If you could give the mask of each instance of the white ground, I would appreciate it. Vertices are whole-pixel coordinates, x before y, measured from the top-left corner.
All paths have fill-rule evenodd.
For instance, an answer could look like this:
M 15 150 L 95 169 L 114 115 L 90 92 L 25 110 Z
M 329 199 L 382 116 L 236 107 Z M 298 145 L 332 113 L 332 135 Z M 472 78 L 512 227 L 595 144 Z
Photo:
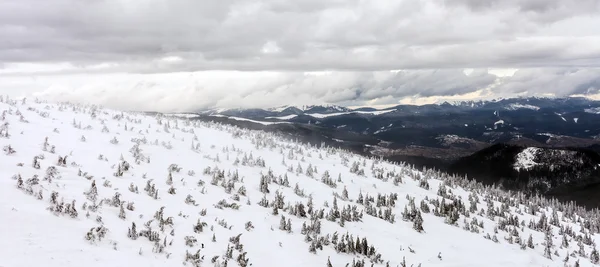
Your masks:
M 265 118 L 269 119 L 273 118 L 271 119 L 287 120 L 297 117 L 297 115 L 295 114 L 291 114 L 291 115 L 276 117 L 267 117 Z
M 210 116 L 220 117 L 224 117 L 235 120 L 242 121 L 247 121 L 265 125 L 277 124 L 288 123 L 290 122 L 274 122 L 260 121 L 244 118 L 231 116 L 219 115 L 212 115 Z
M 540 108 L 536 106 L 527 104 L 525 104 L 514 103 L 509 105 L 505 108 L 511 110 L 524 109 L 539 110 Z
M 399 197 L 393 210 L 396 219 L 393 223 L 365 214 L 361 222 L 346 222 L 344 227 L 322 218 L 322 235 L 347 232 L 367 239 L 391 266 L 399 266 L 404 256 L 408 265 L 458 267 L 563 266 L 563 256 L 577 248 L 575 240 L 569 248 L 553 247 L 560 255 L 550 260 L 543 256 L 543 233 L 524 227 L 519 233 L 524 239 L 532 234 L 536 248 L 523 250 L 503 239 L 508 233 L 499 230 L 497 244 L 483 237 L 488 233 L 493 235 L 496 222 L 473 213 L 471 217 L 485 222 L 479 234 L 463 230 L 464 215 L 458 221 L 458 227 L 445 224 L 444 219 L 428 213 L 423 213 L 425 233 L 419 233 L 412 229 L 412 223 L 403 221 L 401 214 L 407 201 L 406 194 L 416 198 L 417 208 L 422 198 L 441 199 L 436 193 L 441 182 L 433 176 L 405 167 L 364 158 L 334 149 L 319 149 L 281 140 L 266 133 L 241 130 L 234 127 L 166 117 L 160 118 L 82 106 L 1 100 L 0 112 L 5 112 L 0 122 L 9 124 L 0 130 L 0 135 L 8 129 L 9 137 L 0 137 L 0 147 L 10 146 L 16 152 L 9 155 L 0 154 L 0 218 L 5 219 L 0 229 L 0 267 L 141 266 L 183 266 L 186 251 L 194 253 L 204 244 L 200 254 L 204 256 L 203 266 L 219 266 L 229 245 L 229 238 L 241 234 L 241 243 L 253 267 L 285 267 L 325 266 L 329 257 L 333 266 L 343 266 L 362 256 L 338 253 L 330 246 L 311 254 L 301 232 L 302 223 L 310 221 L 279 210 L 279 216 L 272 215 L 272 208 L 265 208 L 257 204 L 264 195 L 259 191 L 261 176 L 271 169 L 276 176 L 288 175 L 291 188 L 271 183 L 266 198 L 272 202 L 278 189 L 284 195 L 286 204 L 307 203 L 308 199 L 294 194 L 294 184 L 313 196 L 315 209 L 324 208 L 326 200 L 331 208 L 335 193 L 341 194 L 346 187 L 350 200 L 337 199 L 339 206 L 357 205 L 360 212 L 365 206 L 355 203 L 359 192 L 371 195 L 397 193 Z M 134 221 L 138 231 L 145 229 L 144 225 L 164 205 L 164 217 L 173 216 L 173 226 L 165 226 L 165 232 L 158 230 L 156 221 L 151 225 L 169 244 L 162 253 L 153 253 L 154 243 L 142 236 L 133 241 L 127 237 L 128 229 Z M 120 209 L 105 201 L 95 213 L 81 206 L 93 203 L 84 196 L 95 179 L 99 199 L 110 199 L 119 191 L 121 201 L 135 203 L 133 211 L 125 210 L 126 219 L 119 218 Z M 241 181 L 235 182 L 233 192 L 227 193 L 220 183 L 211 185 L 212 175 L 202 174 L 206 167 L 223 169 L 227 181 L 232 182 L 230 173 L 238 171 Z M 51 206 L 50 197 L 52 191 L 58 192 L 58 199 L 68 203 L 75 199 L 78 215 L 75 219 L 46 209 Z M 109 229 L 104 239 L 90 242 L 83 238 L 89 230 L 101 225 Z M 374 172 L 394 173 L 402 178 L 402 183 L 394 185 L 391 179 L 374 179 Z M 171 186 L 167 185 L 168 167 L 175 163 L 183 170 L 172 173 L 175 194 L 167 193 Z M 137 163 L 131 150 L 137 138 L 142 154 L 150 159 L 150 163 L 143 160 Z M 39 184 L 30 186 L 35 194 L 42 192 L 42 201 L 26 193 L 30 178 L 39 174 Z M 281 214 L 292 221 L 291 233 L 279 230 Z M 132 166 L 119 177 L 115 177 L 121 156 Z M 144 189 L 150 178 L 158 191 L 158 200 L 148 195 Z M 320 181 L 326 170 L 338 183 L 333 189 Z M 222 200 L 240 205 L 239 210 L 217 208 L 216 203 Z M 356 161 L 365 172 L 364 177 L 351 173 L 349 168 Z M 194 233 L 193 226 L 199 219 L 208 224 L 202 233 Z M 419 187 L 417 178 L 423 175 L 428 177 L 429 190 Z M 44 180 L 47 168 L 55 166 L 58 172 L 51 180 Z M 199 242 L 192 248 L 185 245 L 184 236 L 194 236 Z M 458 187 L 451 192 L 466 201 L 469 193 Z M 39 169 L 32 168 L 35 155 L 44 155 Z M 242 185 L 247 189 L 247 196 L 239 196 L 239 202 L 233 199 Z M 305 174 L 310 165 L 318 169 L 313 179 Z M 538 217 L 524 213 L 517 216 L 525 222 Z M 50 147 L 55 146 L 55 152 L 42 150 L 46 136 Z M 66 166 L 58 166 L 58 157 L 68 155 Z M 238 266 L 236 250 L 227 266 Z M 23 188 L 18 188 L 16 175 L 20 175 L 25 182 Z M 199 206 L 183 202 L 189 194 Z M 266 167 L 252 166 L 257 159 L 263 159 Z M 589 260 L 580 257 L 580 266 L 591 266 Z M 139 194 L 127 190 L 131 184 L 138 187 Z M 255 228 L 247 231 L 244 224 L 250 220 Z M 245 157 L 250 158 L 247 164 L 234 164 Z M 555 227 L 554 244 L 561 244 Z M 79 170 L 92 176 L 88 179 L 78 175 Z M 231 229 L 222 227 L 218 220 L 224 220 Z M 486 203 L 481 201 L 478 208 L 485 209 Z M 210 262 L 213 256 L 219 256 L 215 264 Z M 577 233 L 580 227 L 573 223 L 573 228 Z M 97 216 L 102 216 L 102 224 L 96 221 Z M 299 164 L 304 172 L 295 172 Z M 517 211 L 511 206 L 511 212 L 517 215 Z M 588 255 L 592 248 L 585 246 Z M 214 233 L 217 242 L 211 241 Z M 291 173 L 286 166 L 293 166 Z M 199 214 L 205 208 L 206 215 Z
M 366 111 L 355 111 L 345 112 L 333 113 L 323 114 L 319 113 L 315 113 L 305 114 L 316 118 L 323 118 L 343 115 L 356 113 L 359 114 L 364 114 L 377 115 L 384 114 L 389 112 L 396 111 L 393 109 L 388 109 L 390 110 L 386 110 Z
M 600 107 L 594 107 L 596 108 L 591 108 L 583 110 L 587 113 L 598 114 L 600 114 Z

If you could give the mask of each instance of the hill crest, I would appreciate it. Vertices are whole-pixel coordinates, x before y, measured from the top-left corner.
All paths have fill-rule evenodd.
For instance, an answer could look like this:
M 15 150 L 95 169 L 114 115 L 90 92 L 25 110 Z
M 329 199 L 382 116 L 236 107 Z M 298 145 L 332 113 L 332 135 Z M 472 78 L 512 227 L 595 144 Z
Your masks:
M 227 125 L 165 116 L 115 111 L 93 106 L 51 103 L 3 98 L 0 102 L 3 126 L 0 130 L 0 144 L 4 150 L 0 167 L 4 178 L 0 187 L 0 217 L 15 220 L 2 228 L 0 265 L 7 266 L 116 266 L 268 266 L 284 264 L 289 266 L 425 266 L 562 266 L 565 256 L 569 265 L 592 266 L 590 262 L 600 260 L 594 247 L 600 228 L 598 211 L 586 211 L 573 205 L 506 192 L 461 178 L 427 170 L 422 171 L 374 158 L 367 158 L 334 148 L 309 146 L 289 141 L 270 133 L 246 130 Z

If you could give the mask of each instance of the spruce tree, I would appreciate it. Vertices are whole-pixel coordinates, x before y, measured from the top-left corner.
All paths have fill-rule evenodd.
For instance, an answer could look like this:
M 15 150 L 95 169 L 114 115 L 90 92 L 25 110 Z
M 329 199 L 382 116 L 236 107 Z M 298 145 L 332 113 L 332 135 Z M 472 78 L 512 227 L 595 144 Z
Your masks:
M 291 233 L 292 226 L 291 224 L 291 220 L 288 218 L 286 226 L 286 231 L 289 233 Z
M 283 231 L 287 230 L 287 225 L 285 216 L 282 215 L 281 217 L 279 229 Z
M 567 239 L 567 235 L 565 234 L 563 234 L 562 238 L 562 242 L 561 246 L 564 248 L 568 248 L 569 246 L 568 240 Z
M 414 218 L 413 225 L 413 229 L 417 231 L 418 232 L 420 232 L 424 231 L 423 224 L 423 220 L 421 214 L 421 212 L 417 210 L 415 220 Z
M 133 240 L 136 240 L 138 236 L 137 229 L 136 231 L 136 226 L 135 222 L 132 222 L 132 225 L 130 229 L 129 230 L 128 237 Z
M 527 246 L 532 249 L 534 248 L 533 240 L 532 239 L 532 235 L 530 234 L 527 242 Z
M 125 209 L 124 211 L 123 203 L 121 203 L 120 208 L 119 218 L 124 219 L 126 218 Z
M 597 250 L 595 245 L 594 244 L 592 252 L 590 254 L 590 260 L 593 264 L 597 264 L 600 263 L 600 256 L 598 251 Z
M 547 259 L 552 259 L 552 255 L 550 249 L 551 248 L 547 245 L 546 244 L 544 251 L 544 257 L 549 258 Z
M 166 183 L 168 185 L 173 185 L 173 179 L 171 171 L 169 171 L 168 176 Z

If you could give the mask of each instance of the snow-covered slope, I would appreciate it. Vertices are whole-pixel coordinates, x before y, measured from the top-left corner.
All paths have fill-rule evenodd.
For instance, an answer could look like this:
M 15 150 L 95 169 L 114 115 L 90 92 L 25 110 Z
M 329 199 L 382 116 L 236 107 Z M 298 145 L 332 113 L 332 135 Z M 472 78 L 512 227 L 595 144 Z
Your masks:
M 317 118 L 323 118 L 335 116 L 345 115 L 352 114 L 356 113 L 357 114 L 379 115 L 394 111 L 393 109 L 388 110 L 365 111 L 352 111 L 336 113 L 320 114 L 322 113 L 310 113 L 305 115 L 308 115 Z
M 220 117 L 224 117 L 235 120 L 242 121 L 247 121 L 256 123 L 264 125 L 278 124 L 285 123 L 290 123 L 288 122 L 272 122 L 260 121 L 243 118 L 230 116 L 217 115 L 213 115 L 211 116 Z
M 279 106 L 281 107 L 268 108 L 267 110 L 276 112 L 280 112 L 286 109 L 290 108 L 294 108 L 304 112 L 309 112 L 312 110 L 317 110 L 331 112 L 342 112 L 349 111 L 349 109 L 348 108 L 336 105 L 328 104 L 324 104 L 320 105 L 300 105 L 302 106 L 289 105 Z
M 338 149 L 308 147 L 270 134 L 169 116 L 153 116 L 115 111 L 89 106 L 0 99 L 0 144 L 4 149 L 0 162 L 0 218 L 6 219 L 0 230 L 0 267 L 36 266 L 245 266 L 263 267 L 278 266 L 532 266 L 562 266 L 565 256 L 569 265 L 592 266 L 590 259 L 598 261 L 598 254 L 592 244 L 598 240 L 598 214 L 541 199 L 529 199 L 432 171 L 420 172 L 409 167 L 357 156 Z

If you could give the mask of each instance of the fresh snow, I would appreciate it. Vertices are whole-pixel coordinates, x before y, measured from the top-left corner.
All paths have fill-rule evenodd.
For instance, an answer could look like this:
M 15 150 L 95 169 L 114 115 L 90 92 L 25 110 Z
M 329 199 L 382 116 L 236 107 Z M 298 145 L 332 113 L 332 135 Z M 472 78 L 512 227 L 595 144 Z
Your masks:
M 515 159 L 514 168 L 518 171 L 523 169 L 526 170 L 530 169 L 538 164 L 535 162 L 536 156 L 539 150 L 539 148 L 533 147 L 528 147 L 516 155 Z
M 316 118 L 322 118 L 351 114 L 357 113 L 355 114 L 362 114 L 379 115 L 387 113 L 394 111 L 394 109 L 388 109 L 390 110 L 386 110 L 366 111 L 352 111 L 348 112 L 330 113 L 328 114 L 314 113 L 305 114 Z
M 317 107 L 321 107 L 328 108 L 339 111 L 343 111 L 347 109 L 345 108 L 337 105 L 329 104 L 324 104 L 320 105 L 303 105 L 299 106 L 291 105 L 286 105 L 278 107 L 272 108 L 267 109 L 267 110 L 275 112 L 281 112 L 290 107 L 296 108 L 302 111 L 304 111 Z
M 267 109 L 267 110 L 275 112 L 281 112 L 286 109 L 290 107 L 291 106 L 281 106 L 279 107 L 271 108 Z
M 546 136 L 555 138 L 560 136 L 554 134 L 548 133 L 538 133 L 535 135 Z
M 589 113 L 596 114 L 600 114 L 600 107 L 593 107 L 595 108 L 584 109 L 584 112 Z
M 559 139 L 565 137 L 561 135 L 559 135 L 548 133 L 538 133 L 535 135 L 545 136 L 549 137 L 546 141 L 547 144 L 552 143 L 550 142 L 554 139 Z
M 563 121 L 567 121 L 562 115 L 562 114 L 555 112 L 555 114 L 559 116 Z
M 539 110 L 540 108 L 536 106 L 527 104 L 514 103 L 507 106 L 506 109 L 510 110 L 527 109 L 535 110 Z
M 212 115 L 210 116 L 219 117 L 223 117 L 235 120 L 242 121 L 246 121 L 260 124 L 265 125 L 278 124 L 289 123 L 291 122 L 274 122 L 260 121 L 243 118 L 232 116 L 227 116 L 218 114 L 216 115 Z
M 494 129 L 497 129 L 498 127 L 498 125 L 502 125 L 503 126 L 505 122 L 503 121 L 505 120 L 499 120 L 495 122 L 494 125 Z
M 200 116 L 200 115 L 192 113 L 172 113 L 168 114 L 164 114 L 168 116 L 172 116 L 184 118 L 196 118 Z
M 570 253 L 569 265 L 591 266 L 592 242 L 599 242 L 598 234 L 591 232 L 589 241 L 582 245 L 586 255 L 578 256 L 579 247 L 573 236 L 569 235 L 569 247 L 562 248 L 558 227 L 548 224 L 555 206 L 554 202 L 525 198 L 433 171 L 419 171 L 408 166 L 367 158 L 334 148 L 319 148 L 289 141 L 270 133 L 246 130 L 224 124 L 167 116 L 123 112 L 92 106 L 13 100 L 0 97 L 0 144 L 4 149 L 0 163 L 0 217 L 6 220 L 0 229 L 0 267 L 149 266 L 246 266 L 263 267 L 276 266 L 297 267 L 330 265 L 356 267 L 351 262 L 365 260 L 364 266 L 400 266 L 404 258 L 407 266 L 462 266 L 466 267 L 543 266 L 564 266 L 563 259 Z M 557 223 L 572 228 L 572 234 L 581 237 L 579 219 L 596 228 L 598 214 L 563 206 L 572 213 L 556 212 Z M 551 259 L 544 257 L 544 231 L 528 222 L 539 223 L 543 211 L 549 221 L 541 220 L 552 233 Z M 364 239 L 371 252 L 369 257 L 348 249 L 349 240 Z M 517 233 L 524 245 L 531 234 L 533 249 L 515 243 Z M 419 232 L 413 228 L 422 215 L 424 231 Z M 517 218 L 515 227 L 505 223 L 508 216 Z M 128 235 L 134 222 L 138 235 Z M 139 235 L 148 229 L 152 235 Z M 101 239 L 97 230 L 106 231 Z M 334 245 L 332 235 L 338 236 Z
M 283 120 L 287 120 L 297 117 L 297 115 L 295 114 L 291 114 L 291 115 L 276 117 L 264 117 L 267 119 L 274 119 Z

